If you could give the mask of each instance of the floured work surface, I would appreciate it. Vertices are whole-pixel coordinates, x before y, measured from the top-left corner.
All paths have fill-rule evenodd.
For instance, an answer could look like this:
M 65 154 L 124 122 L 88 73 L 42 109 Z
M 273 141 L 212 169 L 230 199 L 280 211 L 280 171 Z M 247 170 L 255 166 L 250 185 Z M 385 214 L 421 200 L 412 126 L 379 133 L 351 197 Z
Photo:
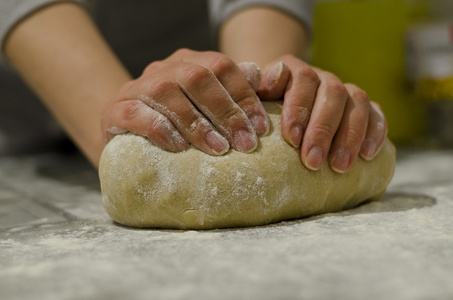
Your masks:
M 386 141 L 380 153 L 374 160 L 367 162 L 361 159 L 357 159 L 352 169 L 346 174 L 339 175 L 333 172 L 326 163 L 320 171 L 314 172 L 307 169 L 300 163 L 299 150 L 289 146 L 283 139 L 280 132 L 280 120 L 281 104 L 277 102 L 264 103 L 273 125 L 270 135 L 261 138 L 261 144 L 255 152 L 246 154 L 232 150 L 224 156 L 214 157 L 195 149 L 179 153 L 167 152 L 153 145 L 144 138 L 131 134 L 117 136 L 107 145 L 101 158 L 100 175 L 104 207 L 113 219 L 122 224 L 135 227 L 175 228 L 186 229 L 205 229 L 262 225 L 284 220 L 340 210 L 353 207 L 365 201 L 379 198 L 383 194 L 393 175 L 395 162 L 395 150 L 390 142 Z
M 301 299 L 375 300 L 390 299 L 406 300 L 453 299 L 453 221 L 453 151 L 421 151 L 406 153 L 400 149 L 395 175 L 383 198 L 346 211 L 256 227 L 199 231 L 139 229 L 115 225 L 102 206 L 96 171 L 76 158 L 51 154 L 36 156 L 0 157 L 0 201 L 24 198 L 42 205 L 67 219 L 59 222 L 53 220 L 14 225 L 11 229 L 0 228 L 0 299 L 26 300 L 39 298 L 48 300 L 75 299 L 150 299 L 197 300 L 201 299 L 238 300 L 260 299 L 264 300 Z

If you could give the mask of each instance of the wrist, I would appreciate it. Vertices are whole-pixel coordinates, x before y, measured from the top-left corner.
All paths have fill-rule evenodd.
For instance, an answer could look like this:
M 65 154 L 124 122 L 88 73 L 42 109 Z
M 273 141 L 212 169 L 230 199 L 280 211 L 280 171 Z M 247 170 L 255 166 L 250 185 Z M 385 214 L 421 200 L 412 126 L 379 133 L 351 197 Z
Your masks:
M 306 31 L 302 23 L 291 16 L 281 11 L 265 7 L 253 7 L 243 10 L 235 14 L 224 23 L 221 27 L 219 35 L 219 47 L 221 51 L 232 58 L 237 62 L 252 61 L 256 63 L 262 68 L 283 55 L 288 54 L 301 58 L 305 55 L 306 41 Z

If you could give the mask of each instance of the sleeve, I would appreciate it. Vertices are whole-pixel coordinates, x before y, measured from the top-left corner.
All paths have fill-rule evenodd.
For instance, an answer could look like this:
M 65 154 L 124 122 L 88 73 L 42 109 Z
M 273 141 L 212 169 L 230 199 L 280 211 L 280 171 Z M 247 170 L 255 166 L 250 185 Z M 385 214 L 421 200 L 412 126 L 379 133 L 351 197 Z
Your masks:
M 209 0 L 209 4 L 210 20 L 213 31 L 216 37 L 221 24 L 234 14 L 234 13 L 251 6 L 266 6 L 278 9 L 293 16 L 302 23 L 311 35 L 313 22 L 312 18 L 313 0 Z
M 1 48 L 0 57 L 0 62 L 5 62 L 4 51 L 4 44 L 9 33 L 18 23 L 34 12 L 45 6 L 55 3 L 60 2 L 71 2 L 83 4 L 86 7 L 86 1 L 80 0 L 71 0 L 73 1 L 63 0 L 0 0 L 0 44 Z

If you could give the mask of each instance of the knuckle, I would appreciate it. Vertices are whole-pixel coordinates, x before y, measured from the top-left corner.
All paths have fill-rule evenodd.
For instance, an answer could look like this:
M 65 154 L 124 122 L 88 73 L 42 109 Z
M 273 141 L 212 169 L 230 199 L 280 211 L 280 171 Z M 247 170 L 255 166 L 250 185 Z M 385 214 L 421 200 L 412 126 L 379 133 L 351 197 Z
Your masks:
M 231 123 L 237 119 L 240 119 L 240 115 L 239 110 L 233 107 L 226 107 L 221 111 L 221 115 L 227 120 L 228 120 L 228 123 Z
M 296 105 L 296 104 L 286 109 L 282 109 L 282 120 L 284 120 L 288 122 L 292 122 L 301 124 L 304 127 L 306 127 L 309 119 L 310 119 L 311 112 L 310 109 L 305 106 L 301 105 Z
M 184 69 L 183 74 L 182 74 L 184 79 L 190 84 L 199 84 L 205 81 L 212 76 L 209 70 L 206 68 L 202 66 L 198 65 L 192 65 Z
M 191 134 L 190 135 L 194 137 L 199 136 L 203 136 L 206 131 L 210 129 L 212 127 L 209 122 L 204 118 L 202 116 L 198 116 L 194 115 L 189 121 L 188 124 L 191 124 L 187 127 L 187 131 Z
M 231 72 L 233 72 L 236 67 L 236 65 L 233 60 L 227 57 L 222 55 L 223 56 L 219 56 L 212 60 L 210 64 L 210 68 L 215 75 L 220 77 Z
M 140 110 L 141 106 L 139 102 L 140 101 L 131 101 L 127 103 L 126 103 L 122 111 L 122 115 L 125 120 L 129 121 L 135 118 L 138 114 Z
M 156 61 L 154 62 L 153 62 L 147 65 L 142 74 L 153 72 L 161 65 L 161 62 Z
M 338 97 L 345 98 L 348 96 L 348 93 L 344 85 L 338 80 L 330 80 L 326 83 L 326 87 L 329 92 L 334 95 Z
M 334 136 L 335 132 L 334 128 L 330 125 L 326 124 L 316 124 L 312 130 L 313 135 L 318 139 L 323 140 L 329 140 Z
M 361 130 L 354 128 L 350 128 L 347 133 L 347 142 L 351 145 L 361 145 L 364 139 L 364 135 L 366 135 Z
M 237 104 L 244 110 L 256 109 L 257 105 L 257 101 L 255 97 L 254 97 L 248 93 L 244 92 L 244 94 L 238 96 L 237 99 L 234 99 Z
M 299 76 L 303 78 L 304 81 L 308 81 L 316 85 L 320 82 L 320 79 L 316 71 L 311 68 L 307 66 L 304 67 L 299 70 Z
M 155 133 L 154 134 L 158 133 L 160 134 L 164 134 L 164 132 L 169 130 L 171 125 L 169 120 L 163 115 L 159 115 L 159 116 L 152 120 L 152 121 L 149 127 L 151 132 Z
M 148 94 L 153 95 L 161 95 L 177 89 L 178 87 L 176 83 L 170 80 L 162 78 L 160 78 L 153 80 L 149 85 L 147 89 L 148 89 Z
M 237 99 L 236 103 L 245 114 L 245 115 L 250 116 L 257 114 L 262 114 L 260 107 L 261 105 L 259 101 L 254 97 L 250 95 Z
M 142 77 L 153 76 L 153 75 L 158 73 L 162 73 L 163 70 L 167 70 L 171 68 L 173 63 L 166 60 L 156 60 L 146 66 L 140 77 Z
M 350 92 L 350 96 L 356 101 L 362 103 L 369 103 L 369 98 L 367 93 L 363 90 L 359 88 L 355 88 Z
M 177 50 L 174 53 L 174 55 L 179 56 L 184 56 L 191 53 L 192 51 L 193 53 L 193 51 L 187 48 L 181 48 Z
M 224 128 L 231 128 L 235 127 L 240 126 L 241 123 L 246 122 L 247 118 L 245 114 L 242 110 L 239 109 L 234 106 L 226 106 L 219 110 L 217 117 L 220 123 L 219 125 L 220 125 Z

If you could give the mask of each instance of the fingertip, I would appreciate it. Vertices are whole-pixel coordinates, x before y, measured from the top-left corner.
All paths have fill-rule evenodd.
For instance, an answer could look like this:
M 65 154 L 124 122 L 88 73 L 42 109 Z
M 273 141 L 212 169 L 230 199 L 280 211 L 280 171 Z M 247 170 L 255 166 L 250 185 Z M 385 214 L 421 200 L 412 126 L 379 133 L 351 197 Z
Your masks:
M 287 88 L 290 76 L 290 72 L 289 68 L 286 64 L 282 62 L 278 62 L 265 72 L 265 74 L 257 93 L 261 100 L 280 100 L 284 98 L 285 92 Z
M 281 61 L 272 66 L 270 70 L 268 72 L 266 76 L 266 83 L 268 88 L 271 88 L 277 84 L 282 76 L 284 69 L 286 65 Z
M 324 157 L 323 152 L 321 148 L 317 146 L 315 146 L 311 148 L 306 156 L 303 160 L 305 167 L 313 171 L 318 171 L 322 166 L 324 162 Z
M 345 149 L 338 149 L 333 153 L 330 166 L 333 171 L 339 174 L 343 174 L 347 172 L 349 169 L 351 165 L 351 159 L 352 157 L 351 152 Z
M 374 151 L 370 154 L 372 155 L 362 155 L 362 152 L 363 144 L 360 152 L 360 156 L 364 159 L 368 161 L 369 161 L 375 158 L 380 152 L 384 145 L 385 141 L 385 137 L 384 137 L 381 142 L 376 143 L 376 142 L 373 141 L 375 145 L 374 147 Z M 366 139 L 365 141 L 367 141 Z
M 242 129 L 235 133 L 234 138 L 234 143 L 235 149 L 241 152 L 248 153 L 252 152 L 257 148 L 258 144 L 258 140 L 255 134 L 253 134 L 248 131 Z
M 259 89 L 260 83 L 261 85 L 262 74 L 261 70 L 257 64 L 253 62 L 242 62 L 237 65 L 250 85 L 255 92 Z
M 290 131 L 290 140 L 289 138 L 290 143 L 294 148 L 298 148 L 300 145 L 302 140 L 303 130 L 301 125 L 297 124 L 295 125 L 293 125 Z
M 205 138 L 206 142 L 211 149 L 214 153 L 214 155 L 216 155 L 220 156 L 224 154 L 229 150 L 230 146 L 227 140 L 221 135 L 217 131 L 213 130 L 208 133 Z
M 188 149 L 190 145 L 186 140 L 179 132 L 175 131 L 172 134 L 171 140 L 173 145 L 176 150 L 175 152 L 180 152 L 184 151 Z
M 300 147 L 306 129 L 306 125 L 308 122 L 309 113 L 307 108 L 303 107 L 291 106 L 289 102 L 284 102 L 281 115 L 281 120 L 282 134 L 284 138 L 292 147 L 296 148 Z
M 251 117 L 250 122 L 251 122 L 253 127 L 255 130 L 257 135 L 261 136 L 266 135 L 269 133 L 270 127 L 269 120 L 263 116 L 259 115 L 254 115 L 256 116 Z
M 362 144 L 360 151 L 360 155 L 363 159 L 368 161 L 373 159 L 376 156 L 377 152 L 377 146 L 376 142 L 372 139 L 366 139 Z

